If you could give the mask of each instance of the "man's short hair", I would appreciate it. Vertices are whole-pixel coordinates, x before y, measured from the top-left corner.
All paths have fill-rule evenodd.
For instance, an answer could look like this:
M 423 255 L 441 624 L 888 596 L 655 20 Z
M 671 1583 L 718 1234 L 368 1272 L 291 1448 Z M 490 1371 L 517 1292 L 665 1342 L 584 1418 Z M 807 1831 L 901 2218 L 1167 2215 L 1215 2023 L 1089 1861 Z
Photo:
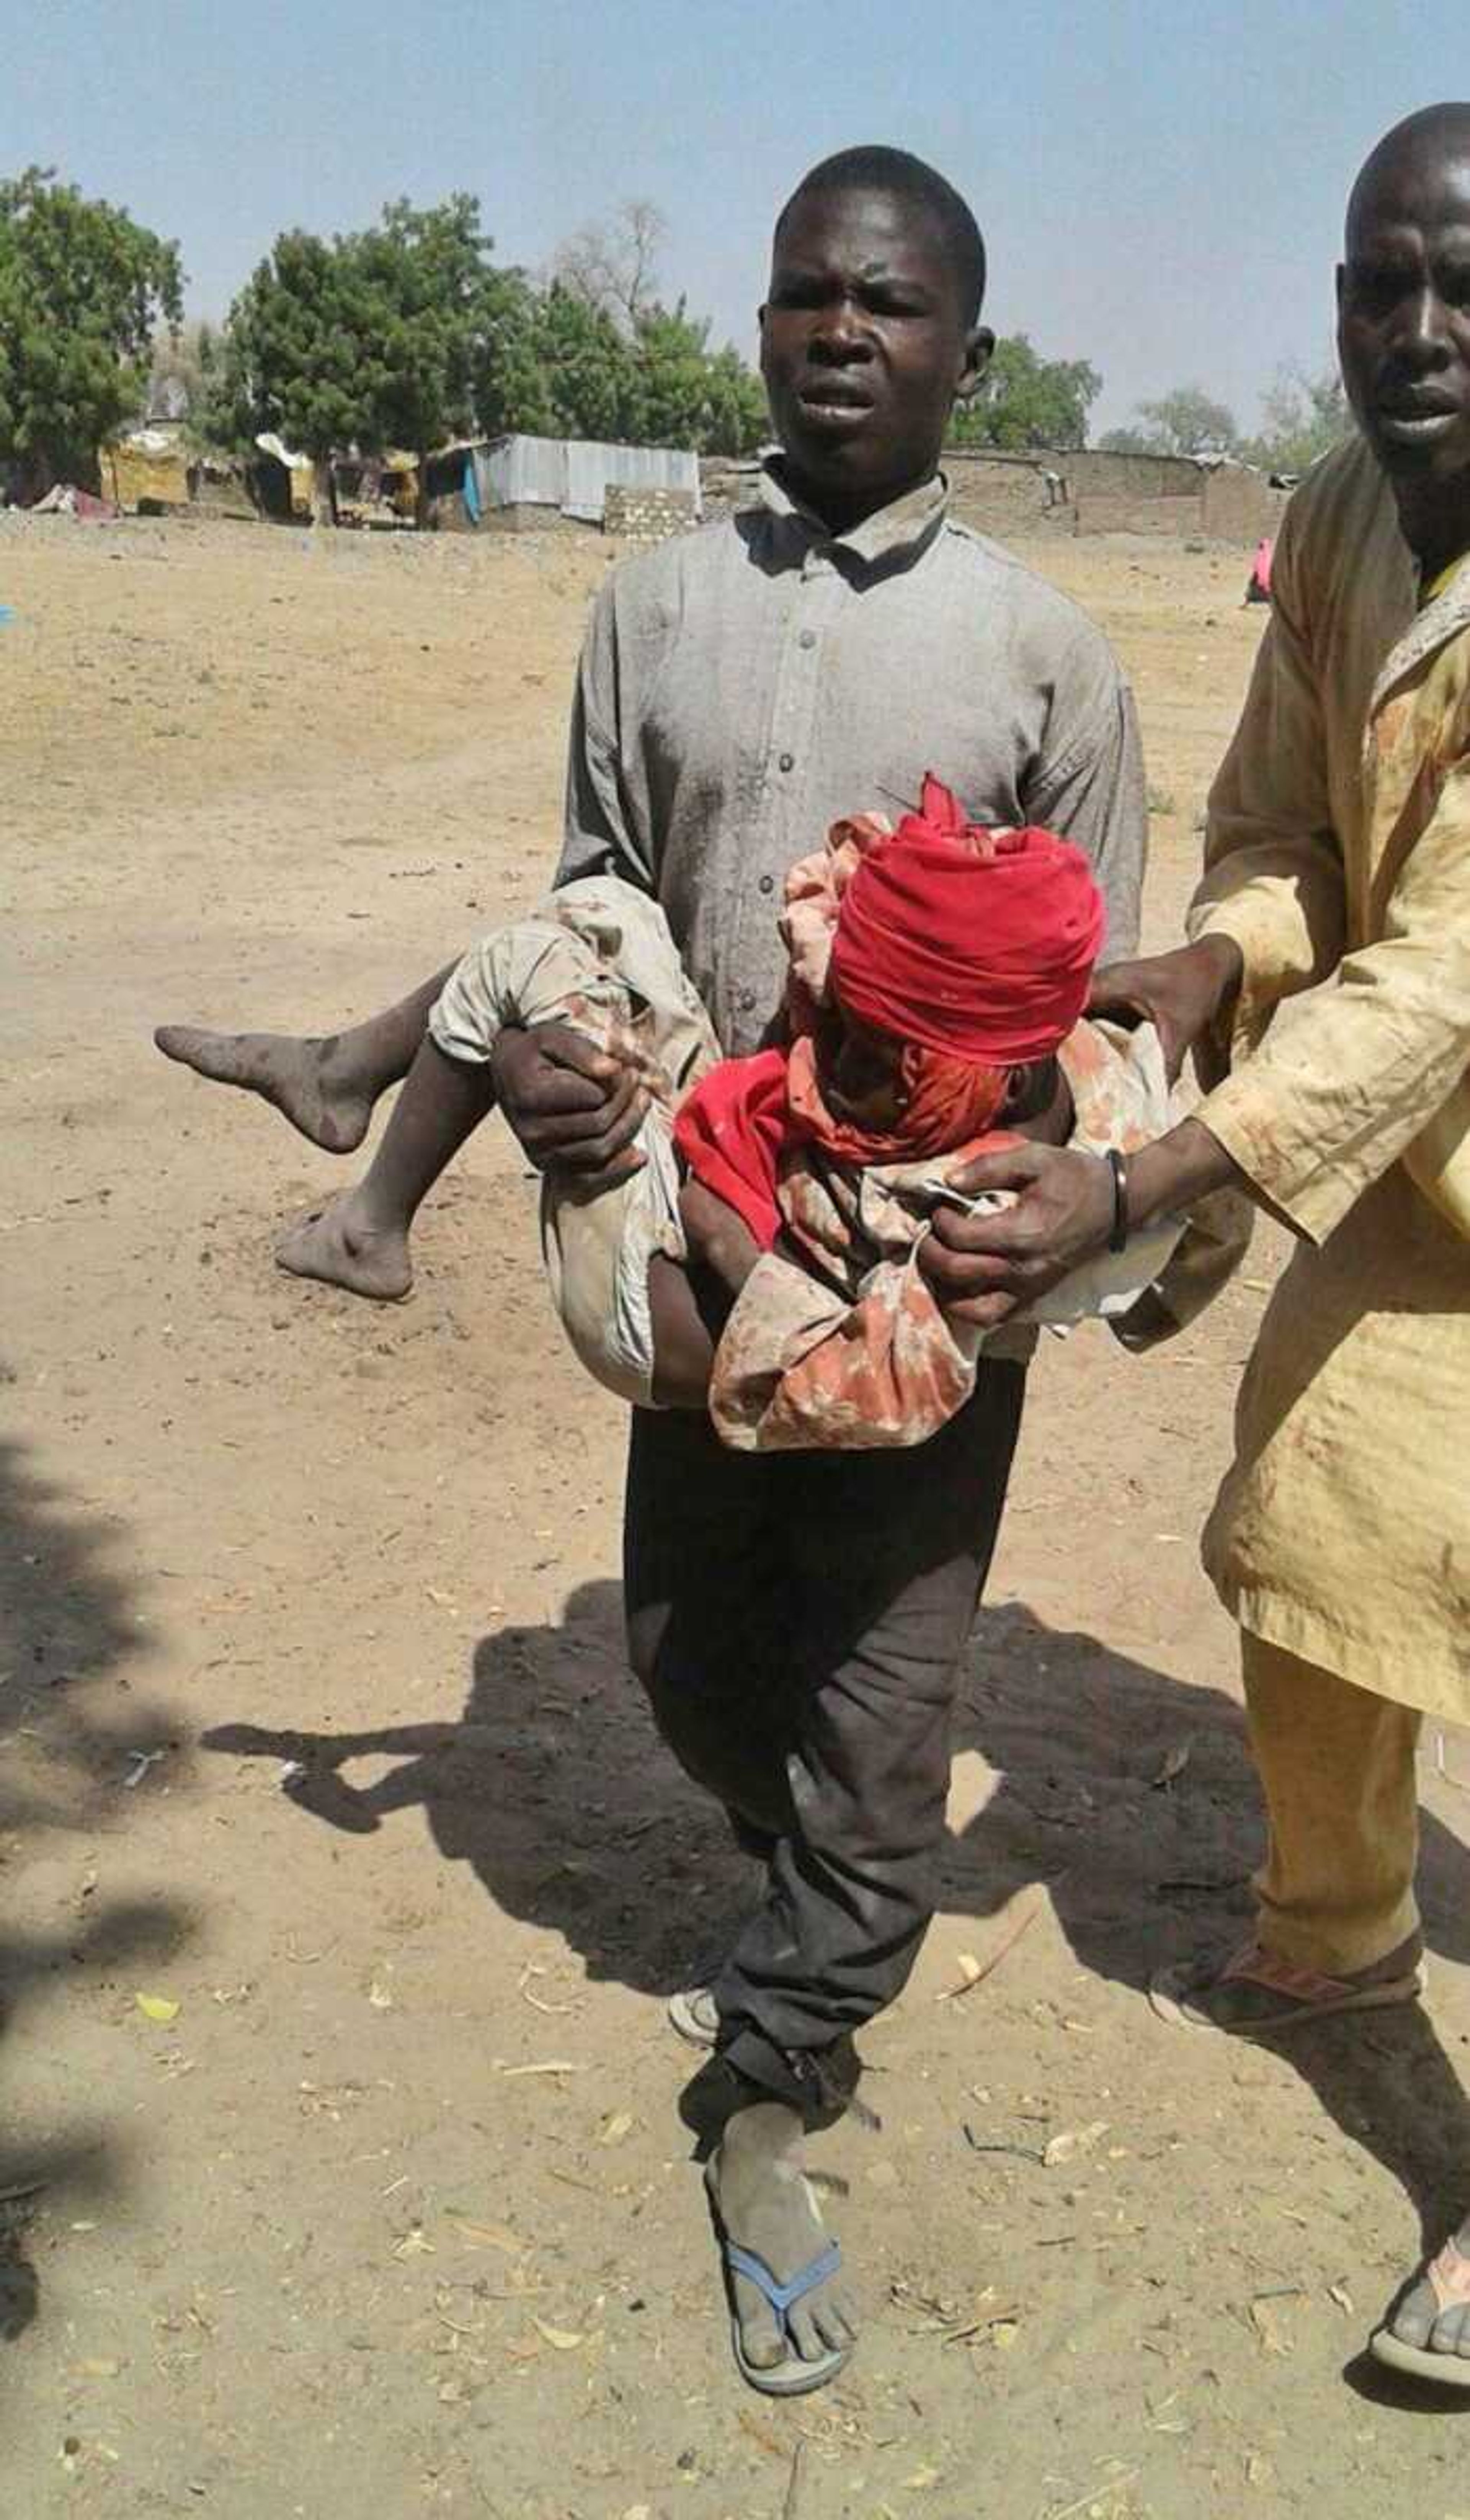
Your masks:
M 956 276 L 965 322 L 972 325 L 979 316 L 986 281 L 986 250 L 975 217 L 961 196 L 939 172 L 909 152 L 887 146 L 866 145 L 849 148 L 823 160 L 806 174 L 777 220 L 777 235 L 797 204 L 817 196 L 869 190 L 922 208 L 936 227 Z

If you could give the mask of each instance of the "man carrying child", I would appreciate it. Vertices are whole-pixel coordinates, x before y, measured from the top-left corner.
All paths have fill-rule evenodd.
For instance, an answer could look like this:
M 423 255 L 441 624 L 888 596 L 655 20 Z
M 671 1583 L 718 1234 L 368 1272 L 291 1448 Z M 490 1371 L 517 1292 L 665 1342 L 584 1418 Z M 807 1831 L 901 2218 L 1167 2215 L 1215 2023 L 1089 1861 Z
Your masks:
M 1064 598 L 950 518 L 938 460 L 953 400 L 978 385 L 993 340 L 979 323 L 985 253 L 971 214 L 944 179 L 901 152 L 862 148 L 816 167 L 780 214 L 761 333 L 763 370 L 782 453 L 765 469 L 760 507 L 628 563 L 602 591 L 584 650 L 575 701 L 560 885 L 607 876 L 653 895 L 725 1056 L 759 1054 L 779 1021 L 787 972 L 777 914 L 788 869 L 854 808 L 917 804 L 923 772 L 940 768 L 973 826 L 1048 826 L 1082 850 L 1102 892 L 1111 954 L 1134 951 L 1146 816 L 1131 699 L 1106 644 Z M 631 1658 L 674 1753 L 723 1803 L 765 1875 L 759 1903 L 710 1988 L 683 2001 L 681 2025 L 713 2047 L 685 2098 L 713 2146 L 708 2176 L 734 2303 L 736 2360 L 755 2386 L 785 2394 L 828 2379 L 851 2352 L 854 2313 L 800 2166 L 800 2138 L 843 2107 L 858 2080 L 852 2034 L 903 1986 L 935 1904 L 958 1667 L 999 1527 L 1025 1387 L 1025 1340 L 1013 1354 L 979 1354 L 970 1393 L 926 1441 L 873 1450 L 744 1450 L 721 1439 L 703 1407 L 634 1408 L 625 1514 L 625 1582 Z M 596 1192 L 637 1167 L 649 1089 L 639 1066 L 564 1025 L 500 1031 L 489 1063 L 443 1077 L 436 1130 L 419 1151 L 429 1178 L 453 1139 L 497 1102 L 534 1162 Z M 265 1094 L 320 1143 L 340 1148 L 361 1139 L 375 1096 L 410 1068 L 447 973 L 383 1015 L 325 1043 L 166 1034 L 170 1056 Z M 383 1256 L 380 1219 L 355 1193 L 310 1228 L 289 1263 L 384 1294 L 407 1283 L 406 1247 Z

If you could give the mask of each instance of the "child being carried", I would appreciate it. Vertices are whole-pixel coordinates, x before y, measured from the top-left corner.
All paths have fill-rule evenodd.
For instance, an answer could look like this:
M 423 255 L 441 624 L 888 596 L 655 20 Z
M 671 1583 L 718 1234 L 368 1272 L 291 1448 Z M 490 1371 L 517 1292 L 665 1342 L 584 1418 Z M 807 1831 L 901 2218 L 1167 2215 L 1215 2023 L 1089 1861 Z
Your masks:
M 1022 1137 L 1128 1155 L 1170 1126 L 1170 1095 L 1153 1027 L 1128 1032 L 1082 1015 L 1104 925 L 1101 902 L 1083 852 L 1048 832 L 969 827 L 951 792 L 927 778 L 920 810 L 892 830 L 875 815 L 843 822 L 787 877 L 781 924 L 789 955 L 783 1043 L 744 1059 L 724 1059 L 657 903 L 616 877 L 594 877 L 559 887 L 528 918 L 488 935 L 458 964 L 429 1012 L 426 1036 L 365 1182 L 289 1236 L 279 1254 L 286 1268 L 367 1291 L 341 1229 L 355 1202 L 407 1274 L 407 1235 L 421 1197 L 465 1133 L 454 1106 L 471 1076 L 488 1108 L 490 1063 L 503 1029 L 563 1024 L 638 1070 L 648 1097 L 633 1174 L 593 1196 L 550 1173 L 542 1185 L 542 1239 L 554 1300 L 576 1354 L 599 1381 L 635 1405 L 708 1407 L 724 1442 L 742 1449 L 862 1449 L 923 1442 L 969 1397 L 985 1332 L 944 1315 L 915 1260 L 951 1172 Z M 1190 1221 L 1168 1220 L 1074 1274 L 1017 1323 L 1064 1325 L 1101 1313 L 1130 1346 L 1169 1334 L 1213 1295 L 1239 1252 L 1234 1201 Z M 159 1045 L 209 1074 L 224 1070 L 191 1047 L 213 1037 L 171 1033 Z M 988 1343 L 1014 1344 L 1012 1324 Z

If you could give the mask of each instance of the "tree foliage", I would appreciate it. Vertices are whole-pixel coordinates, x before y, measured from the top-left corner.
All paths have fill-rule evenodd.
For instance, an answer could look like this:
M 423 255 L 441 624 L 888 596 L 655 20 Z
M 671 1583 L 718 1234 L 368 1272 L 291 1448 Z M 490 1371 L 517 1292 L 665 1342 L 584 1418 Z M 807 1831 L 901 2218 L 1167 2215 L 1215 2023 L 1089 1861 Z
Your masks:
M 618 232 L 588 231 L 558 257 L 558 275 L 539 289 L 520 270 L 495 266 L 474 198 L 459 194 L 432 209 L 391 202 L 372 230 L 328 241 L 294 232 L 280 238 L 233 308 L 213 417 L 234 443 L 271 429 L 318 461 L 347 445 L 369 453 L 394 444 L 419 453 L 473 429 L 681 445 L 702 451 L 744 452 L 760 441 L 766 410 L 759 383 L 732 349 L 710 351 L 707 327 L 655 297 L 651 255 L 659 229 L 648 204 L 629 204 Z
M 34 167 L 0 185 L 0 454 L 18 461 L 31 490 L 38 493 L 56 479 L 94 480 L 98 447 L 142 407 L 151 342 L 159 325 L 177 326 L 182 317 L 182 277 L 178 249 L 107 202 L 86 200 L 77 187 L 57 181 L 54 170 Z
M 1263 400 L 1261 428 L 1240 450 L 1249 460 L 1270 472 L 1300 473 L 1350 433 L 1354 425 L 1339 373 L 1334 363 L 1314 378 L 1297 369 L 1282 369 Z
M 1072 449 L 1085 445 L 1089 411 L 1102 388 L 1102 379 L 1087 360 L 1046 360 L 1038 354 L 1027 336 L 1022 334 L 998 339 L 992 360 L 975 397 L 956 408 L 949 435 L 956 444 L 992 446 L 1004 449 L 1044 448 Z
M 1108 431 L 1099 442 L 1104 451 L 1185 457 L 1218 456 L 1237 452 L 1239 440 L 1234 416 L 1227 406 L 1210 396 L 1199 385 L 1189 384 L 1177 387 L 1157 399 L 1137 404 L 1138 425 Z
M 280 236 L 232 307 L 215 417 L 227 435 L 241 441 L 271 430 L 318 462 L 348 445 L 372 453 L 396 445 L 420 454 L 473 426 L 475 381 L 486 369 L 491 341 L 514 277 L 496 270 L 474 198 L 461 194 L 426 211 L 401 201 L 387 204 L 378 227 L 327 240 L 296 230 Z

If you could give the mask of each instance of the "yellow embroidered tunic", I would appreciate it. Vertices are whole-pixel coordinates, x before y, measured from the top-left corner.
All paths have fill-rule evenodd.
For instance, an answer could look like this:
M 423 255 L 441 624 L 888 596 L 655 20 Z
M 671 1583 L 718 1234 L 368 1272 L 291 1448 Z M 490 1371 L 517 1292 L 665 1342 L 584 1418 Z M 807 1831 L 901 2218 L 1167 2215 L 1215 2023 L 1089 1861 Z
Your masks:
M 1204 1536 L 1204 1561 L 1225 1604 L 1252 1633 L 1393 1699 L 1470 1722 L 1470 562 L 1444 574 L 1424 600 L 1386 481 L 1359 441 L 1327 457 L 1292 499 L 1272 562 L 1273 611 L 1236 736 L 1211 797 L 1204 878 L 1191 915 L 1191 934 L 1228 933 L 1246 962 L 1229 1075 L 1199 1115 L 1301 1239 L 1267 1314 L 1239 1399 L 1235 1458 Z

